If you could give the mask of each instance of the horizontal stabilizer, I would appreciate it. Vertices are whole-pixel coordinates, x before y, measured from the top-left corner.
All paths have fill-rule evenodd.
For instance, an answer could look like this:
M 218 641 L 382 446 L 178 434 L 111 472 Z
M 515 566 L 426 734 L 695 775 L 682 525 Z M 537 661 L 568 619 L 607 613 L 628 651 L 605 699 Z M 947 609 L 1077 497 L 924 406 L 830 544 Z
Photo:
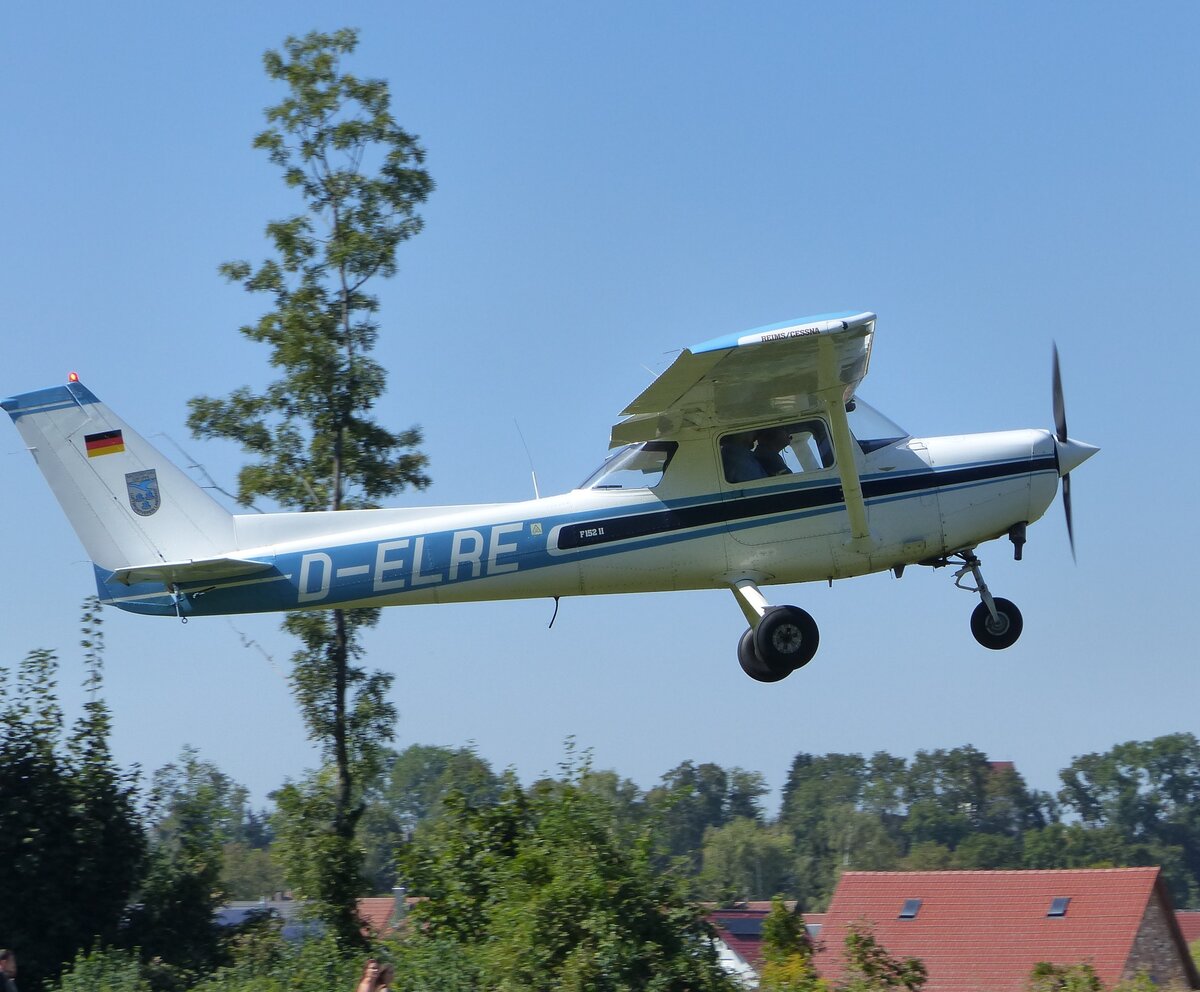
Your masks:
M 274 567 L 273 563 L 254 560 L 228 557 L 218 557 L 208 559 L 153 563 L 116 569 L 112 575 L 112 580 L 128 586 L 148 582 L 159 582 L 169 585 L 230 579 L 267 571 Z

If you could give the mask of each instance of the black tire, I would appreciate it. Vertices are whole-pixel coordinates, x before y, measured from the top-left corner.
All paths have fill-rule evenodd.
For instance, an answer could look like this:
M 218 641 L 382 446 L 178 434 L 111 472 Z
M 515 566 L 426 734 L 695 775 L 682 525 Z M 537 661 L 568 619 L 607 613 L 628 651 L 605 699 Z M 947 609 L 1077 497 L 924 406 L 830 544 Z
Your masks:
M 806 611 L 793 606 L 780 606 L 767 610 L 754 632 L 754 647 L 758 656 L 770 670 L 794 671 L 806 665 L 814 656 L 819 646 L 819 631 L 816 623 Z
M 1001 650 L 1009 647 L 1017 641 L 1023 629 L 1023 618 L 1018 608 L 1011 601 L 994 596 L 993 600 L 998 616 L 999 622 L 994 622 L 988 609 L 982 602 L 973 611 L 970 623 L 972 634 L 981 645 L 992 650 Z
M 768 683 L 773 683 L 781 680 L 791 673 L 790 668 L 780 671 L 773 670 L 758 656 L 754 646 L 754 630 L 748 627 L 740 638 L 737 651 L 739 663 L 746 674 L 751 678 L 759 682 Z

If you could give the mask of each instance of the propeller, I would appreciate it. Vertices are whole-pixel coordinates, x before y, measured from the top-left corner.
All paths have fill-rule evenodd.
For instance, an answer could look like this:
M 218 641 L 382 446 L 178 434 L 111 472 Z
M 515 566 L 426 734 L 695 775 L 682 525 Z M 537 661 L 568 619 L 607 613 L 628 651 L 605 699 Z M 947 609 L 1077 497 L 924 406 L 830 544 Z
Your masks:
M 1070 471 L 1088 458 L 1099 449 L 1091 445 L 1071 440 L 1068 434 L 1058 349 L 1055 342 L 1053 347 L 1052 386 L 1053 407 L 1056 441 L 1056 450 L 1062 483 L 1062 493 L 1068 536 L 1073 558 L 1077 561 L 1074 537 L 1070 481 Z
M 1052 387 L 1054 421 L 1057 440 L 1061 446 L 1069 440 L 1067 428 L 1059 355 L 1056 342 L 1053 345 Z M 1062 475 L 1062 493 L 1068 536 L 1073 558 L 1077 563 L 1076 551 L 1073 530 L 1073 521 L 1069 472 Z

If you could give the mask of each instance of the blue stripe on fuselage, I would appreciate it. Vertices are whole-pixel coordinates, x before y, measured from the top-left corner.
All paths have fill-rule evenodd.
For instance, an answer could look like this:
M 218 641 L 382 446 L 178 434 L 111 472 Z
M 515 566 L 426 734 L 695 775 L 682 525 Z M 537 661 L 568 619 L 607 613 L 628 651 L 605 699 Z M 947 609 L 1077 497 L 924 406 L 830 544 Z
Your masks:
M 652 500 L 607 511 L 598 508 L 534 520 L 516 520 L 487 525 L 278 554 L 271 572 L 231 581 L 182 584 L 178 609 L 173 595 L 159 583 L 146 583 L 128 588 L 110 580 L 112 574 L 96 568 L 101 598 L 128 611 L 161 615 L 214 615 L 327 607 L 533 570 L 734 531 L 740 531 L 838 512 L 844 508 L 839 484 L 828 477 L 811 481 L 788 480 L 786 484 L 666 502 Z M 880 473 L 862 480 L 867 505 L 921 497 L 939 489 L 955 489 L 1033 473 L 1056 471 L 1053 455 L 900 473 Z M 568 547 L 548 544 L 552 535 L 570 530 L 588 536 Z

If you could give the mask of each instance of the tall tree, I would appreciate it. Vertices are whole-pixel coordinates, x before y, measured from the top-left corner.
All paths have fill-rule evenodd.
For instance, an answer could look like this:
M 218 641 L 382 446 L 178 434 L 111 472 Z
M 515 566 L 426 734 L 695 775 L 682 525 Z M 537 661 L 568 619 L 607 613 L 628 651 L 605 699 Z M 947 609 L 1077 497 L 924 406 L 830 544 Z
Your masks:
M 711 827 L 705 833 L 703 845 L 703 867 L 697 879 L 696 888 L 701 897 L 727 905 L 739 900 L 759 900 L 771 897 L 788 886 L 794 861 L 792 836 L 784 827 L 777 825 L 768 826 L 755 819 L 739 817 L 719 828 Z
M 0 666 L 0 864 L 4 864 L 4 898 L 0 899 L 0 935 L 21 954 L 22 984 L 34 989 L 57 974 L 64 963 L 95 939 L 108 940 L 114 937 L 142 866 L 143 836 L 134 801 L 133 778 L 114 767 L 108 745 L 109 716 L 100 696 L 102 644 L 94 600 L 89 600 L 84 614 L 85 687 L 91 695 L 72 733 L 64 736 L 64 721 L 57 693 L 57 658 L 49 650 L 33 650 L 18 666 L 14 679 Z
M 378 299 L 366 291 L 370 282 L 395 275 L 397 247 L 422 229 L 416 209 L 433 189 L 421 145 L 392 118 L 387 81 L 360 78 L 342 70 L 342 60 L 357 48 L 355 30 L 288 37 L 282 49 L 264 55 L 266 74 L 288 87 L 284 100 L 266 110 L 268 125 L 255 139 L 303 202 L 303 212 L 266 225 L 276 255 L 256 268 L 244 260 L 224 264 L 222 272 L 250 292 L 271 296 L 274 306 L 242 334 L 271 348 L 270 363 L 283 374 L 259 394 L 244 386 L 223 399 L 193 398 L 188 425 L 196 436 L 236 439 L 254 459 L 240 471 L 238 497 L 245 505 L 262 496 L 286 508 L 310 511 L 362 508 L 406 487 L 428 485 L 419 428 L 393 433 L 375 422 L 370 413 L 385 388 L 385 371 L 370 355 L 378 336 Z M 294 614 L 283 625 L 303 643 L 293 657 L 292 684 L 309 732 L 335 770 L 332 804 L 311 803 L 312 829 L 329 833 L 328 843 L 314 846 L 328 858 L 327 871 L 301 874 L 330 880 L 330 886 L 309 894 L 324 904 L 326 922 L 347 940 L 357 940 L 359 930 L 350 898 L 362 862 L 354 831 L 364 808 L 362 782 L 375 771 L 392 736 L 396 710 L 386 699 L 392 677 L 363 668 L 361 632 L 378 622 L 376 609 Z
M 160 959 L 170 968 L 192 975 L 209 971 L 225 961 L 226 951 L 213 912 L 228 897 L 221 880 L 225 845 L 238 835 L 245 817 L 246 791 L 201 757 L 194 748 L 184 747 L 178 760 L 155 771 L 149 796 L 151 854 L 138 905 L 131 910 L 124 938 L 126 946 L 139 949 L 145 960 Z
M 114 941 L 131 893 L 142 870 L 147 841 L 137 812 L 136 772 L 120 772 L 110 750 L 111 714 L 101 694 L 104 645 L 99 599 L 92 597 L 85 600 L 81 631 L 87 700 L 67 744 L 73 770 L 71 781 L 78 821 L 75 840 L 78 853 L 74 861 L 76 880 L 72 888 L 72 902 L 79 918 L 90 923 L 88 937 L 104 942 Z
M 368 786 L 367 808 L 360 822 L 359 832 L 365 851 L 365 873 L 373 892 L 387 891 L 398 882 L 394 865 L 395 849 L 419 827 L 441 816 L 444 799 L 453 791 L 461 792 L 472 805 L 485 805 L 498 800 L 501 783 L 489 764 L 470 748 L 453 748 L 413 744 L 398 754 L 391 753 L 378 782 Z

